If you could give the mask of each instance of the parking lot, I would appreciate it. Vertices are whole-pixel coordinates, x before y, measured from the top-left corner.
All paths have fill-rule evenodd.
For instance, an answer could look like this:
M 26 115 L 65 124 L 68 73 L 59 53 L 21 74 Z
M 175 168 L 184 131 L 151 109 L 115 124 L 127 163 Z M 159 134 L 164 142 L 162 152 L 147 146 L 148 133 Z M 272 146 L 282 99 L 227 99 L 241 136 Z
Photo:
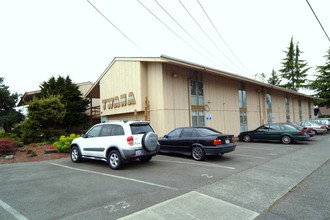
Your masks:
M 330 158 L 330 134 L 314 136 L 312 141 L 295 144 L 286 145 L 279 143 L 249 143 L 237 142 L 237 147 L 235 151 L 220 157 L 211 157 L 202 162 L 195 161 L 188 157 L 173 155 L 157 155 L 148 163 L 142 163 L 137 160 L 126 165 L 120 170 L 111 170 L 105 162 L 87 160 L 81 163 L 73 163 L 68 159 L 20 164 L 0 165 L 0 219 L 117 219 L 123 217 L 129 219 L 151 219 L 155 216 L 160 216 L 165 219 L 208 219 L 221 214 L 223 219 L 252 219 L 270 206 Z

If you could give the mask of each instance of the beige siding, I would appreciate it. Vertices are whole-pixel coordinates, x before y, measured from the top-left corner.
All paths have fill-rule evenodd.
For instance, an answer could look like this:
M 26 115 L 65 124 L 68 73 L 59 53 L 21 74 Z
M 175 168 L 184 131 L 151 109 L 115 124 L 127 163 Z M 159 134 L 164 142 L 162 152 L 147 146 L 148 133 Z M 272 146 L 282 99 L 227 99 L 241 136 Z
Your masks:
M 163 72 L 161 82 L 162 80 L 162 85 L 156 86 L 155 90 L 153 90 L 157 97 L 158 102 L 161 101 L 163 102 L 154 108 L 154 115 L 157 115 L 156 119 L 154 119 L 153 122 L 157 122 L 155 120 L 159 123 L 156 127 L 160 135 L 166 134 L 171 130 L 177 127 L 188 126 L 190 125 L 189 89 L 188 84 L 188 70 L 183 68 L 176 67 L 168 65 L 163 65 L 162 72 Z
M 101 107 L 101 115 L 108 115 L 119 114 L 137 111 L 144 111 L 144 101 L 142 98 L 142 94 L 144 90 L 142 88 L 142 82 L 140 62 L 136 61 L 116 61 L 100 81 L 100 91 L 102 91 L 100 95 Z M 126 94 L 127 99 L 130 92 L 134 93 L 136 104 L 123 106 L 116 108 L 109 109 L 107 105 L 105 110 L 102 101 L 115 97 L 120 98 L 121 95 Z
M 239 123 L 238 90 L 237 84 L 235 81 L 225 78 L 220 78 L 213 75 L 203 74 L 204 88 L 204 100 L 206 105 L 207 103 L 205 114 L 211 116 L 211 120 L 206 120 L 206 126 L 211 127 L 222 132 L 227 133 L 237 133 L 237 126 L 239 129 Z
M 106 116 L 106 120 L 108 121 L 115 120 L 142 120 L 143 122 L 144 118 L 144 112 L 137 112 L 135 115 L 134 112 L 129 112 L 131 113 L 122 114 L 110 115 Z
M 274 90 L 272 90 L 272 103 L 273 119 L 273 123 L 279 123 L 286 122 L 286 117 L 285 100 L 285 93 L 283 92 L 277 92 Z
M 84 83 L 78 83 L 77 85 L 79 89 L 79 90 L 82 94 L 84 97 L 85 95 L 88 91 L 93 85 L 93 83 L 91 82 L 86 82 Z
M 100 101 L 131 92 L 134 93 L 136 104 L 123 106 L 111 109 L 101 107 L 102 116 L 108 120 L 145 120 L 145 103 L 146 97 L 149 101 L 150 107 L 150 122 L 159 136 L 163 136 L 176 127 L 191 126 L 191 118 L 190 87 L 189 83 L 190 79 L 203 81 L 204 91 L 205 115 L 211 115 L 211 120 L 205 120 L 205 125 L 216 129 L 222 132 L 231 134 L 238 135 L 240 131 L 240 122 L 238 88 L 239 80 L 235 79 L 231 79 L 208 71 L 199 69 L 199 72 L 189 67 L 184 67 L 158 62 L 145 62 L 137 60 L 119 60 L 114 62 L 107 72 L 100 81 Z M 266 97 L 267 91 L 264 87 L 258 84 L 242 81 L 245 86 L 247 105 L 247 117 L 248 129 L 254 129 L 267 121 Z M 275 88 L 271 90 L 272 100 L 272 114 L 274 123 L 286 121 L 286 115 L 285 100 L 286 92 L 280 89 Z M 293 123 L 299 121 L 299 110 L 298 101 L 299 95 L 290 93 L 288 96 L 290 104 L 290 119 Z M 312 105 L 308 104 L 308 98 L 301 96 L 301 103 L 303 120 L 309 119 L 309 113 L 313 114 Z
M 148 83 L 144 85 L 147 87 L 148 92 L 146 95 L 147 99 L 148 97 L 150 108 L 150 122 L 153 127 L 158 135 L 163 135 L 163 128 L 164 130 L 163 123 L 164 125 L 166 119 L 165 118 L 164 114 L 162 111 L 164 104 L 164 98 L 163 79 L 162 64 L 160 63 L 148 63 L 146 66 L 146 76 Z

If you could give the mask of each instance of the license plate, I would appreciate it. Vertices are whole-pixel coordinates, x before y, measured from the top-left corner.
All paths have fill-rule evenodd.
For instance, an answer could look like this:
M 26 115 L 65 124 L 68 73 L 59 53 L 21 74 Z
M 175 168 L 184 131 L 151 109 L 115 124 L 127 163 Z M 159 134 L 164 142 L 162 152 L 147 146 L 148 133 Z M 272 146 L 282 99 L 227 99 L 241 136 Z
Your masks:
M 227 138 L 225 141 L 226 144 L 229 144 L 230 142 L 229 138 L 228 140 Z
M 138 156 L 143 155 L 143 151 L 141 150 L 137 150 L 136 152 L 136 156 Z

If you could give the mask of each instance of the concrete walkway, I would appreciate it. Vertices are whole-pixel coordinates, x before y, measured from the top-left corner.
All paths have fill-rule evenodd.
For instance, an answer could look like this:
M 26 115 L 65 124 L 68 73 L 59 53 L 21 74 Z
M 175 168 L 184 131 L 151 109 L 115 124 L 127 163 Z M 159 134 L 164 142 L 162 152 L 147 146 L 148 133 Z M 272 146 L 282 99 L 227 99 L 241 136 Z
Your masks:
M 188 193 L 132 214 L 121 219 L 129 220 L 134 219 L 198 219 L 254 219 L 261 213 L 266 210 L 296 186 L 328 160 L 330 159 L 330 149 L 329 136 L 327 136 L 318 143 L 312 146 L 308 146 L 245 171 L 235 174 L 209 185 L 197 189 Z

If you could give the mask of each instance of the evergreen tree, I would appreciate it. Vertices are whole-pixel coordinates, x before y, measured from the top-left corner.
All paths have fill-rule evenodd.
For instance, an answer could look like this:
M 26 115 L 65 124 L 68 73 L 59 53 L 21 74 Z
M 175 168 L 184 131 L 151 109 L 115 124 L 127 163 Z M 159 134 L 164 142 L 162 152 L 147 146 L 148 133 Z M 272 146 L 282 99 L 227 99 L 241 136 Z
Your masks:
M 308 86 L 306 85 L 307 79 L 307 71 L 311 68 L 309 67 L 308 66 L 307 61 L 298 59 L 300 58 L 300 54 L 303 53 L 299 48 L 298 44 L 297 42 L 295 53 L 296 53 L 295 60 L 295 64 L 294 62 L 295 68 L 295 74 L 294 72 L 295 78 L 296 87 L 297 89 L 301 88 L 305 88 Z
M 316 79 L 310 83 L 310 88 L 316 92 L 316 96 L 321 99 L 320 107 L 321 106 L 325 106 L 330 107 L 330 49 L 328 49 L 325 56 L 324 56 L 326 60 L 325 64 L 322 66 L 317 66 L 316 71 L 319 73 L 315 75 Z
M 273 68 L 270 78 L 267 80 L 268 83 L 272 85 L 279 86 L 282 80 L 279 78 L 279 76 Z
M 36 98 L 28 103 L 28 113 L 27 120 L 24 121 L 22 128 L 22 134 L 23 142 L 27 144 L 28 143 L 37 142 L 48 141 L 51 137 L 58 136 L 60 131 L 60 126 L 64 119 L 66 111 L 65 106 L 61 101 L 61 96 L 49 96 L 46 98 L 42 98 L 40 99 Z
M 23 120 L 24 116 L 21 112 L 15 110 L 16 104 L 18 100 L 18 94 L 16 93 L 10 94 L 9 87 L 3 84 L 4 78 L 0 77 L 0 127 L 2 127 L 3 128 L 5 132 L 11 132 L 14 124 L 19 122 Z
M 65 117 L 62 123 L 62 128 L 67 130 L 69 132 L 74 132 L 75 128 L 80 126 L 86 124 L 87 118 L 86 111 L 89 101 L 83 97 L 77 85 L 72 82 L 69 76 L 65 78 L 60 76 L 56 79 L 55 77 L 51 77 L 47 82 L 43 82 L 40 86 L 41 90 L 40 96 L 45 98 L 51 95 L 57 95 L 61 96 L 61 101 L 65 106 L 66 111 Z
M 307 72 L 310 68 L 307 67 L 307 62 L 299 59 L 300 55 L 302 52 L 299 48 L 298 43 L 295 47 L 293 40 L 293 37 L 292 37 L 287 51 L 283 51 L 286 53 L 286 58 L 282 59 L 282 63 L 283 68 L 279 70 L 282 74 L 281 75 L 283 78 L 287 80 L 287 83 L 281 86 L 296 91 L 300 88 L 303 88 L 307 86 L 305 84 L 306 80 Z

